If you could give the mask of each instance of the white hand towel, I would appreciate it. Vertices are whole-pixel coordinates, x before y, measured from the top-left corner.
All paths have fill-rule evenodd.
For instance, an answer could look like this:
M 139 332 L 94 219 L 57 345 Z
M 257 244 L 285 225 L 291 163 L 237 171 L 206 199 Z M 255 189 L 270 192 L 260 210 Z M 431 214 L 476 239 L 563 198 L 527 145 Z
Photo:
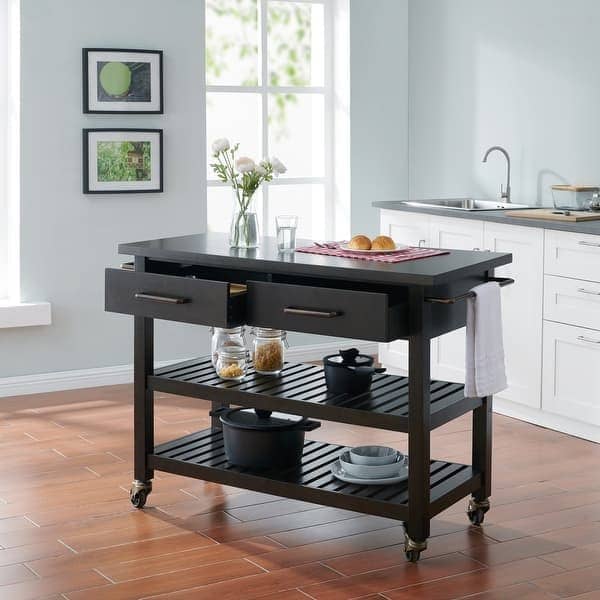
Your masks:
M 465 396 L 470 398 L 490 396 L 501 391 L 507 387 L 504 357 L 501 306 L 501 292 L 499 284 L 495 282 L 489 282 L 472 288 L 475 296 L 467 299 L 466 352 L 466 367 Z

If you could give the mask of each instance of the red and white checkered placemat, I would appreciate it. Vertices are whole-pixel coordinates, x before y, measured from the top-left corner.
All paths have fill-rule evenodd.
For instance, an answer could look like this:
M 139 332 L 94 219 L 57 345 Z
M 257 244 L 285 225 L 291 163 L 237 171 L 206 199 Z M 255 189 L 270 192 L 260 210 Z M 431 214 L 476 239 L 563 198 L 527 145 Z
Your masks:
M 428 248 L 410 247 L 407 249 L 389 253 L 358 253 L 345 250 L 336 245 L 335 247 L 327 247 L 327 248 L 315 246 L 297 248 L 295 252 L 300 252 L 323 255 L 385 263 L 398 263 L 441 255 L 449 254 L 449 251 Z

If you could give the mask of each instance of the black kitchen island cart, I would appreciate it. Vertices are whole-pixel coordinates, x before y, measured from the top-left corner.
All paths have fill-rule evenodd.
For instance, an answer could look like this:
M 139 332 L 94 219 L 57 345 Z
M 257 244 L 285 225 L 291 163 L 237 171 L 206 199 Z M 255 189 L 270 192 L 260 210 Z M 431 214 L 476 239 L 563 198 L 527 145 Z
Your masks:
M 491 491 L 492 424 L 491 398 L 464 398 L 464 385 L 430 380 L 430 339 L 465 326 L 465 299 L 474 285 L 494 279 L 505 285 L 513 280 L 493 278 L 495 268 L 512 262 L 511 254 L 454 250 L 447 254 L 403 263 L 389 264 L 301 253 L 278 255 L 275 239 L 263 237 L 260 248 L 252 250 L 230 249 L 225 235 L 202 234 L 119 245 L 119 253 L 134 256 L 134 262 L 106 271 L 106 311 L 134 315 L 134 479 L 130 495 L 133 505 L 142 509 L 150 492 L 155 469 L 243 488 L 404 521 L 406 558 L 415 562 L 427 545 L 431 518 L 469 494 L 468 516 L 473 524 L 480 525 L 488 508 Z M 154 446 L 154 391 L 177 394 L 210 400 L 214 409 L 231 405 L 281 411 L 314 418 L 408 433 L 409 480 L 392 486 L 354 485 L 337 480 L 331 473 L 331 466 L 343 450 L 341 446 L 308 440 L 298 468 L 255 471 L 227 463 L 219 420 L 213 416 L 211 428 Z M 227 328 L 243 324 L 380 342 L 407 339 L 409 347 L 409 377 L 376 374 L 370 392 L 356 396 L 328 394 L 321 366 L 287 363 L 278 377 L 260 375 L 250 369 L 243 383 L 219 380 L 208 356 L 154 370 L 154 318 Z M 465 465 L 430 459 L 430 431 L 468 412 L 473 412 L 472 465 Z

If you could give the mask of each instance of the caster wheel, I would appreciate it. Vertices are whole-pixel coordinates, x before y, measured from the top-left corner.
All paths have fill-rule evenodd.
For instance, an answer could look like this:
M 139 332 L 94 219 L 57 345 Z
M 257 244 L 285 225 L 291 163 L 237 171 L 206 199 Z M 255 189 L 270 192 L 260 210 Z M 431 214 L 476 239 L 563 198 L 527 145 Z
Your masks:
M 150 481 L 144 482 L 136 480 L 132 483 L 129 496 L 131 502 L 134 507 L 139 509 L 143 508 L 146 502 L 148 496 L 152 490 L 152 482 Z
M 406 532 L 405 535 L 404 548 L 406 560 L 410 562 L 415 563 L 419 561 L 422 550 L 423 552 L 427 547 L 427 541 L 419 542 L 412 540 Z
M 468 511 L 467 515 L 468 515 L 470 522 L 475 526 L 479 526 L 483 523 L 485 514 L 485 510 L 479 508 L 472 511 Z
M 476 526 L 480 526 L 484 520 L 485 514 L 490 508 L 490 504 L 489 499 L 479 501 L 473 498 L 471 498 L 468 505 L 467 511 L 467 515 L 472 525 Z
M 130 498 L 131 502 L 134 507 L 139 509 L 143 508 L 146 502 L 147 498 L 147 494 L 144 490 L 140 490 L 130 494 Z
M 420 558 L 421 551 L 417 550 L 407 550 L 406 549 L 405 554 L 407 561 L 414 563 L 418 562 Z

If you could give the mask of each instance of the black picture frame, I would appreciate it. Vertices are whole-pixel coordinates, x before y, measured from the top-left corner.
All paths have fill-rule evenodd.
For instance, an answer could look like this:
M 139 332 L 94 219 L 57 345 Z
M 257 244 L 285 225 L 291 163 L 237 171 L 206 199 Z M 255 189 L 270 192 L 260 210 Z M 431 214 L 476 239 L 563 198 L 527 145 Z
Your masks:
M 83 114 L 164 114 L 163 58 L 163 50 L 137 49 L 99 48 L 82 48 L 82 86 Z M 123 102 L 128 107 L 116 108 L 114 100 L 102 102 L 97 99 L 93 101 L 90 95 L 90 80 L 91 76 L 90 66 L 98 61 L 92 61 L 91 57 L 94 53 L 99 54 L 103 53 L 107 55 L 113 54 L 134 55 L 154 55 L 157 59 L 158 67 L 157 80 L 159 90 L 154 90 L 152 84 L 150 90 L 151 96 L 155 94 L 158 100 L 156 108 L 143 108 L 144 102 L 129 101 Z M 93 103 L 106 105 L 106 108 L 99 108 L 91 106 Z
M 86 128 L 82 130 L 82 152 L 83 194 L 124 194 L 137 193 L 141 194 L 154 193 L 160 193 L 164 192 L 163 136 L 163 129 L 125 128 Z M 135 134 L 139 134 L 143 137 L 147 134 L 156 135 L 158 147 L 157 180 L 157 185 L 154 187 L 142 187 L 138 189 L 131 185 L 124 185 L 120 188 L 116 187 L 109 189 L 99 189 L 95 186 L 103 185 L 97 181 L 92 182 L 90 179 L 90 160 L 94 154 L 90 150 L 91 137 L 95 134 L 105 134 L 108 138 L 112 134 L 120 134 L 122 133 L 129 133 L 134 138 Z M 128 184 L 133 182 L 122 182 Z M 137 141 L 132 139 L 127 141 Z

